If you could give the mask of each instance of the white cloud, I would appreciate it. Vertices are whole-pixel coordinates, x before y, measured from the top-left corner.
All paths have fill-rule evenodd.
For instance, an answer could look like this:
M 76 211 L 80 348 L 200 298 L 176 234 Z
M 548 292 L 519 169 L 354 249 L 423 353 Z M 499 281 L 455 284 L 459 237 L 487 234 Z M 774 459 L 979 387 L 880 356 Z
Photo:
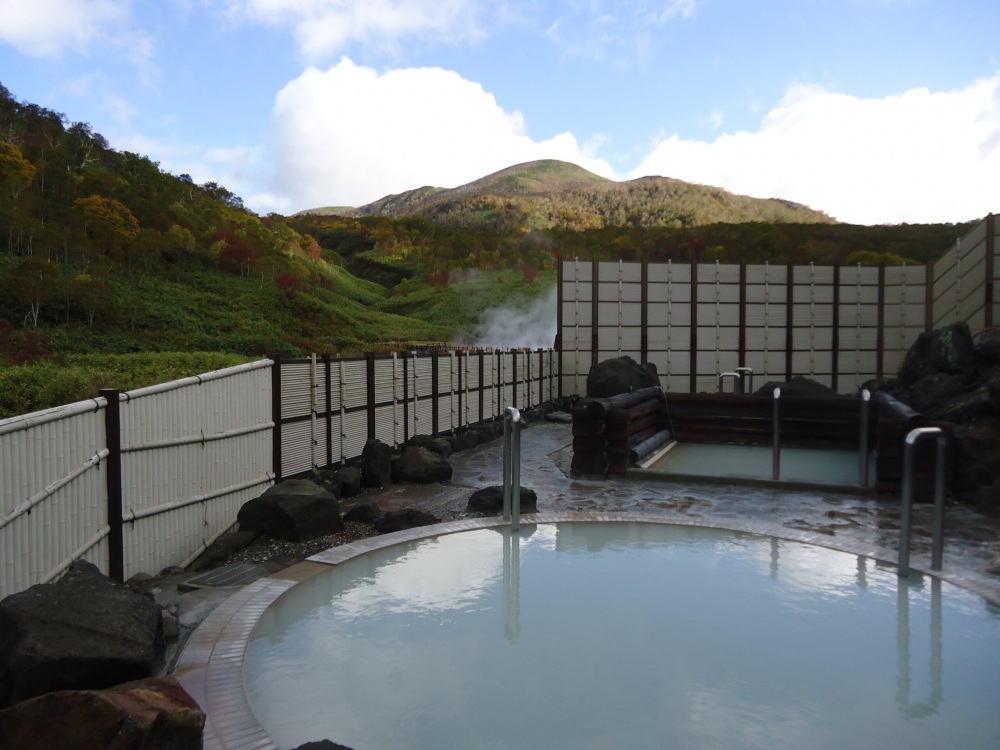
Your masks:
M 793 86 L 782 101 L 765 116 L 757 130 L 724 135 L 711 142 L 685 140 L 675 135 L 661 137 L 652 151 L 630 176 L 660 174 L 758 197 L 777 197 L 803 203 L 847 222 L 867 224 L 911 222 L 951 222 L 975 219 L 1000 208 L 996 177 L 1000 172 L 1000 74 L 947 93 L 916 89 L 882 99 L 864 99 L 806 86 Z
M 481 37 L 483 32 L 477 21 L 480 3 L 475 0 L 231 0 L 230 6 L 237 15 L 244 15 L 256 21 L 294 28 L 300 52 L 309 60 L 318 61 L 342 50 L 348 42 L 360 42 L 388 48 L 405 37 L 429 34 L 441 38 L 465 39 Z
M 126 20 L 130 16 L 131 0 L 0 0 L 0 40 L 9 44 L 25 55 L 36 57 L 44 57 L 56 55 L 68 49 L 83 53 L 108 25 Z
M 278 187 L 275 191 L 289 196 L 289 205 L 275 210 L 296 210 L 327 205 L 361 205 L 389 194 L 427 185 L 454 187 L 517 163 L 546 158 L 562 159 L 609 177 L 615 173 L 608 163 L 590 155 L 570 132 L 539 142 L 528 137 L 520 112 L 507 113 L 479 84 L 464 79 L 456 73 L 437 68 L 401 69 L 381 73 L 344 59 L 328 70 L 309 69 L 278 92 L 274 111 L 273 140 Z

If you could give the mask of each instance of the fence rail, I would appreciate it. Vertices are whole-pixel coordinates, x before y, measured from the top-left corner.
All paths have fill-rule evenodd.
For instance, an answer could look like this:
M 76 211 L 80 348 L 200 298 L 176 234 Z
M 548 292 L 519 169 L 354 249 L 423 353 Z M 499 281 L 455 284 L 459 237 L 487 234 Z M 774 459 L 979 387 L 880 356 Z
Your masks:
M 397 446 L 418 433 L 440 434 L 501 416 L 506 405 L 533 406 L 552 397 L 557 389 L 554 352 L 461 350 L 345 359 L 265 360 L 123 393 L 110 389 L 87 401 L 0 421 L 0 562 L 0 598 L 61 575 L 74 560 L 86 559 L 119 581 L 138 572 L 155 573 L 169 565 L 187 565 L 234 523 L 239 508 L 278 478 L 293 476 L 359 456 L 370 437 Z
M 278 478 L 301 474 L 315 466 L 332 465 L 360 455 L 367 440 L 375 438 L 395 447 L 417 434 L 439 434 L 458 430 L 472 424 L 499 418 L 507 406 L 530 407 L 554 397 L 558 387 L 553 350 L 449 350 L 445 351 L 397 353 L 350 359 L 313 358 L 304 360 L 275 360 L 274 395 L 277 451 L 274 463 Z

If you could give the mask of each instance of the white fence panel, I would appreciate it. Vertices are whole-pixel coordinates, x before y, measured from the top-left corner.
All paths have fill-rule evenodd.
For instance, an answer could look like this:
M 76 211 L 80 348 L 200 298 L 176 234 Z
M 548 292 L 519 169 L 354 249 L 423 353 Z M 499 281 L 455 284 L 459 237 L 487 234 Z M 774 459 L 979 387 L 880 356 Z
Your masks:
M 101 398 L 0 421 L 0 489 L 3 503 L 0 509 L 0 560 L 4 567 L 0 579 L 0 598 L 56 577 L 75 559 L 82 557 L 108 572 L 106 474 L 100 463 L 107 458 L 104 419 L 105 400 Z
M 271 362 L 263 361 L 122 394 L 121 411 L 123 519 L 127 522 L 125 536 L 125 576 L 138 572 L 155 573 L 169 565 L 185 565 L 235 522 L 236 512 L 243 503 L 264 491 L 272 480 Z

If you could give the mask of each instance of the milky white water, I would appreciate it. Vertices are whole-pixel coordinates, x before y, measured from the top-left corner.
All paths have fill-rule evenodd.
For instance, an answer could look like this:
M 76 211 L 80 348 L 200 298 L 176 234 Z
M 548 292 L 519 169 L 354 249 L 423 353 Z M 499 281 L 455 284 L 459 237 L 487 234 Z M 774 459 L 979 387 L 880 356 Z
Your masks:
M 642 523 L 563 523 L 522 527 L 519 538 L 504 530 L 478 530 L 439 536 L 362 555 L 292 590 L 264 615 L 246 654 L 245 677 L 253 711 L 281 748 L 326 738 L 358 750 L 559 748 L 796 748 L 953 748 L 995 750 L 1000 744 L 1000 615 L 979 597 L 920 575 L 898 585 L 895 569 L 865 558 L 798 543 L 715 530 Z

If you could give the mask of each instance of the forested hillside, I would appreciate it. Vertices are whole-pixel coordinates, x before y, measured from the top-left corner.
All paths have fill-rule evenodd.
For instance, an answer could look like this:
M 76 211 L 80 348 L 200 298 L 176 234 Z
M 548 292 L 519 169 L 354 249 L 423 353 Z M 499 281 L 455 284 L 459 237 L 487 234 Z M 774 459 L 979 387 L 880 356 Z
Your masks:
M 102 386 L 130 388 L 275 353 L 291 356 L 316 353 L 352 354 L 378 347 L 406 348 L 443 342 L 498 343 L 481 339 L 486 311 L 529 305 L 549 295 L 559 258 L 654 260 L 889 263 L 926 261 L 942 254 L 967 227 L 953 225 L 864 227 L 835 224 L 819 212 L 778 201 L 761 201 L 658 177 L 617 184 L 567 163 L 548 161 L 519 165 L 450 191 L 424 188 L 384 199 L 364 210 L 257 216 L 224 186 L 169 174 L 144 155 L 116 150 L 87 124 L 16 98 L 0 84 L 0 417 L 91 396 Z

